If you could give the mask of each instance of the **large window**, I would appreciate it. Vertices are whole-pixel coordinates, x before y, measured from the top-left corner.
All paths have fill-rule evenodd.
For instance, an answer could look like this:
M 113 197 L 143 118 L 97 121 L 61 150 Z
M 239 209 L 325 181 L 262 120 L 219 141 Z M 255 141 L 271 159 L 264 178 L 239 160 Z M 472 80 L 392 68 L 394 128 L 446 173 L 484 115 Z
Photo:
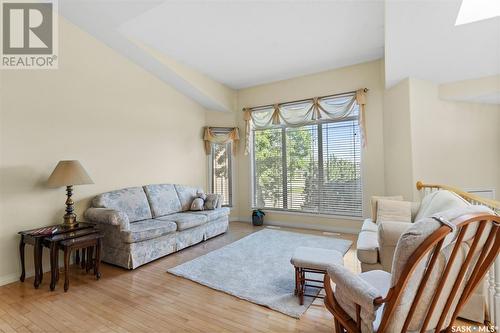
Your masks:
M 210 191 L 213 193 L 221 194 L 223 198 L 223 206 L 232 206 L 232 147 L 230 143 L 225 144 L 211 144 L 210 165 Z
M 360 133 L 357 116 L 333 122 L 321 122 L 317 124 L 298 127 L 291 127 L 283 126 L 264 129 L 256 129 L 252 130 L 254 183 L 253 190 L 253 206 L 259 208 L 358 217 L 362 216 L 361 146 Z

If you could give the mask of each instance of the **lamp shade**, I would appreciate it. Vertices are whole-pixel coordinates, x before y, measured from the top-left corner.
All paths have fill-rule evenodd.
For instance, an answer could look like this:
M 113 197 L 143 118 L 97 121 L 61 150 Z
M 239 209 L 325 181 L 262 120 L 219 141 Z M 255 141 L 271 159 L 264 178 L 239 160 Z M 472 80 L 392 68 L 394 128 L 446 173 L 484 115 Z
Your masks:
M 47 183 L 51 187 L 57 187 L 73 185 L 93 184 L 94 183 L 88 174 L 79 161 L 75 160 L 67 160 L 65 161 L 59 161 L 59 162 L 50 176 Z

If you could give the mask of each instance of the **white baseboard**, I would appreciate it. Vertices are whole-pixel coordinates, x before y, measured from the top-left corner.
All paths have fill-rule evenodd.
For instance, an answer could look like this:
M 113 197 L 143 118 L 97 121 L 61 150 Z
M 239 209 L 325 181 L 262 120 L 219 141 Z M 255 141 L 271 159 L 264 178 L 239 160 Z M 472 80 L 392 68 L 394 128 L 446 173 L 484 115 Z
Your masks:
M 20 281 L 19 278 L 21 274 L 20 270 L 19 272 L 9 274 L 1 276 L 0 277 L 0 286 L 1 286 Z M 35 270 L 27 270 L 25 273 L 25 278 L 27 279 L 35 276 L 34 271 Z M 43 272 L 45 273 L 50 272 L 50 266 L 48 265 L 44 265 L 44 269 Z M 59 263 L 59 268 L 63 267 L 63 263 Z M 73 257 L 70 261 L 70 263 L 74 263 Z
M 19 279 L 20 273 L 19 274 L 15 273 L 11 273 L 13 274 L 9 274 L 2 276 L 0 276 L 0 286 L 1 286 L 15 282 L 20 280 Z
M 19 281 L 19 278 L 21 274 L 21 272 L 15 272 L 17 273 L 13 273 L 6 275 L 0 277 L 0 286 L 8 284 Z M 26 279 L 34 276 L 34 271 L 26 271 L 25 276 Z M 50 267 L 49 269 L 45 269 L 44 272 L 45 273 L 50 271 Z
M 282 227 L 303 229 L 307 229 L 321 231 L 338 233 L 359 234 L 360 230 L 359 228 L 347 228 L 343 227 L 331 226 L 320 225 L 308 223 L 292 223 L 283 221 L 271 220 L 265 220 L 264 225 L 278 226 Z M 251 218 L 245 217 L 232 217 L 229 222 L 241 222 L 252 223 Z

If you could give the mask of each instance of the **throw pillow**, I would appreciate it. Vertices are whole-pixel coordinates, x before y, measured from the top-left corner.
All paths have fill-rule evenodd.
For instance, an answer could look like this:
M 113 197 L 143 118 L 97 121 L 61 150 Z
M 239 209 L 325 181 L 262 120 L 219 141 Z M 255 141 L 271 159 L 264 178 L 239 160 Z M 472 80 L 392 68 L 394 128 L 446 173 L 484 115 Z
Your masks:
M 202 211 L 204 208 L 204 200 L 201 198 L 195 198 L 192 203 L 190 209 L 192 211 Z
M 206 194 L 203 192 L 197 192 L 197 197 L 202 199 L 204 202 L 206 199 Z
M 404 222 L 411 223 L 411 207 L 412 203 L 407 201 L 394 200 L 390 200 L 380 199 L 377 204 L 377 224 L 384 222 Z
M 204 208 L 208 210 L 212 210 L 219 207 L 218 206 L 219 196 L 216 194 L 215 194 L 209 193 L 211 194 L 207 194 L 206 197 Z
M 403 196 L 399 195 L 397 196 L 372 196 L 370 201 L 371 203 L 371 216 L 374 223 L 378 222 L 377 221 L 377 204 L 378 200 L 382 199 L 391 200 L 396 200 L 401 201 L 403 200 Z

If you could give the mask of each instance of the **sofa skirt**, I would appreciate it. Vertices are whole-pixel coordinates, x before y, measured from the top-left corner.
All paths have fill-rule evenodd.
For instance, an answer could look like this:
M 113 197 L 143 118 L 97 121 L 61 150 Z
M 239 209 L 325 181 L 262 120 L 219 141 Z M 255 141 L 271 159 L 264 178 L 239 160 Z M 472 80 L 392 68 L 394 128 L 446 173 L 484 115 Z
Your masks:
M 193 245 L 226 232 L 229 224 L 228 217 L 225 216 L 196 227 L 158 237 L 140 242 L 130 243 L 125 243 L 121 242 L 114 226 L 107 226 L 101 229 L 105 235 L 103 242 L 102 261 L 108 263 L 129 269 L 134 269 L 142 265 Z

